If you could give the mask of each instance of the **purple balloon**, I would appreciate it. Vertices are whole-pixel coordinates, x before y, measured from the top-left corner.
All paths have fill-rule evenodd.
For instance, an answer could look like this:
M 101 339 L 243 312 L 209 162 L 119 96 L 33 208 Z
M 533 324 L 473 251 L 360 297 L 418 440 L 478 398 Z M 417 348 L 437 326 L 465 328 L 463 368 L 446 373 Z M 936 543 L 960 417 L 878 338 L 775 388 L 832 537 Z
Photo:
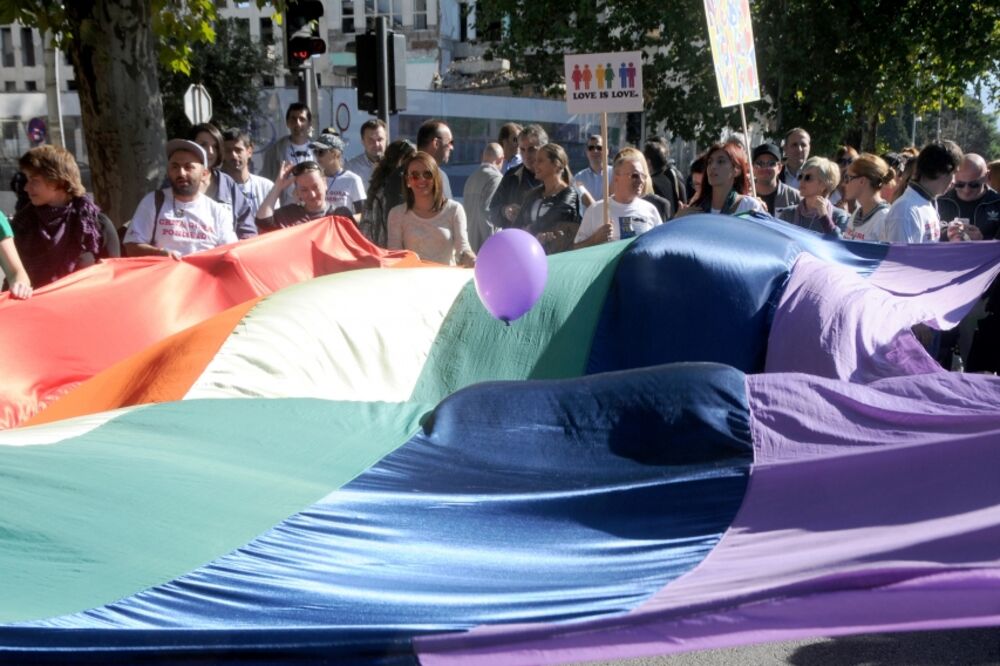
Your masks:
M 548 272 L 547 258 L 541 245 L 534 236 L 525 231 L 517 229 L 505 229 L 491 236 L 482 246 L 476 260 L 475 271 L 475 282 L 478 294 L 486 309 L 496 318 L 508 324 L 519 318 L 531 309 L 540 297 L 544 289 Z

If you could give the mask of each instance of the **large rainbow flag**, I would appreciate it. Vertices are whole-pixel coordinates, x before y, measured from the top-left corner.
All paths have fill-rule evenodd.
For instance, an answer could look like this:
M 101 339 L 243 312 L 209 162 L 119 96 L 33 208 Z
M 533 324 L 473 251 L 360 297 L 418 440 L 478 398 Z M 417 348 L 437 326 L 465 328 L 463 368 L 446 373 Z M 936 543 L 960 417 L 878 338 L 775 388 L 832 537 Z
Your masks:
M 476 298 L 470 270 L 415 265 L 412 257 L 377 257 L 376 267 L 336 272 L 257 293 L 188 325 L 147 335 L 144 347 L 99 362 L 40 405 L 35 392 L 8 389 L 7 402 L 34 406 L 22 425 L 0 433 L 0 659 L 129 662 L 148 656 L 279 663 L 323 659 L 345 663 L 536 664 L 641 656 L 806 636 L 1000 625 L 1000 378 L 943 372 L 910 332 L 914 325 L 955 326 L 1000 271 L 1000 242 L 904 247 L 822 239 L 771 219 L 698 216 L 675 221 L 634 240 L 552 256 L 546 293 L 530 313 L 509 327 L 489 317 Z M 45 340 L 45 317 L 18 322 L 0 302 L 0 330 L 17 329 L 2 353 L 10 358 Z M 212 291 L 217 275 L 203 271 L 191 292 Z M 80 355 L 67 335 L 65 354 Z M 127 323 L 130 302 L 117 300 Z

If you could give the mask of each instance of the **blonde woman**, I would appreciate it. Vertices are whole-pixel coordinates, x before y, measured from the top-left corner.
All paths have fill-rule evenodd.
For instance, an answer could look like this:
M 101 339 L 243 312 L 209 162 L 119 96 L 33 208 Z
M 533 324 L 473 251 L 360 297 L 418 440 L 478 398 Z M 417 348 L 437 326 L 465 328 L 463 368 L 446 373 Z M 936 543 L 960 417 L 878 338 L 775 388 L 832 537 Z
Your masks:
M 894 179 L 894 172 L 882 158 L 869 153 L 863 153 L 855 159 L 848 168 L 843 180 L 845 184 L 845 197 L 857 205 L 844 233 L 845 238 L 856 240 L 886 241 L 884 223 L 890 204 L 882 198 L 881 189 Z
M 776 217 L 780 219 L 817 233 L 840 236 L 847 227 L 850 217 L 844 210 L 833 206 L 830 197 L 840 182 L 840 171 L 837 165 L 828 159 L 820 157 L 810 157 L 803 165 L 799 181 L 799 189 L 802 199 L 798 205 L 782 208 L 777 211 Z
M 418 151 L 408 158 L 404 164 L 405 202 L 391 209 L 388 216 L 388 249 L 409 249 L 425 260 L 448 265 L 475 266 L 475 256 L 468 241 L 465 211 L 460 204 L 444 196 L 443 181 L 437 162 L 429 153 Z

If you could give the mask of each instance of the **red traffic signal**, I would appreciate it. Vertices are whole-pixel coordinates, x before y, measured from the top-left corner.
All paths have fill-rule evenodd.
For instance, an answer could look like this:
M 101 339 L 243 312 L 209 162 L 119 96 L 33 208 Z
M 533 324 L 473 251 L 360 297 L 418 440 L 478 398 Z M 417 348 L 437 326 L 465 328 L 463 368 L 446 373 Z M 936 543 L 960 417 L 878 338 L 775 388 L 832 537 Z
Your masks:
M 310 56 L 326 53 L 326 41 L 320 36 L 319 25 L 319 20 L 324 14 L 323 2 L 319 0 L 289 0 L 285 13 L 285 20 L 286 62 L 290 68 L 300 67 Z

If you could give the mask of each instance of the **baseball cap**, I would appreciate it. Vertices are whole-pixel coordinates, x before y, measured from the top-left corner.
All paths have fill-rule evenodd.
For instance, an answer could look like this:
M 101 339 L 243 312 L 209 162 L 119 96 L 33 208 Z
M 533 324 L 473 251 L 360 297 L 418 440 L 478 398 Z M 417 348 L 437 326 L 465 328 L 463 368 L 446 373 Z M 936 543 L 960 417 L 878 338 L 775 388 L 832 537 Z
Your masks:
M 327 133 L 321 133 L 319 137 L 310 143 L 310 147 L 315 150 L 325 150 L 336 149 L 343 153 L 345 149 L 345 144 L 341 138 L 335 135 Z
M 182 139 L 172 139 L 166 143 L 166 154 L 168 158 L 175 152 L 182 150 L 189 152 L 198 156 L 203 166 L 208 166 L 207 160 L 207 156 L 203 148 L 193 141 Z
M 781 151 L 774 143 L 765 143 L 758 146 L 753 150 L 752 157 L 754 160 L 761 156 L 761 155 L 768 154 L 772 155 L 776 159 L 780 161 L 781 159 Z

